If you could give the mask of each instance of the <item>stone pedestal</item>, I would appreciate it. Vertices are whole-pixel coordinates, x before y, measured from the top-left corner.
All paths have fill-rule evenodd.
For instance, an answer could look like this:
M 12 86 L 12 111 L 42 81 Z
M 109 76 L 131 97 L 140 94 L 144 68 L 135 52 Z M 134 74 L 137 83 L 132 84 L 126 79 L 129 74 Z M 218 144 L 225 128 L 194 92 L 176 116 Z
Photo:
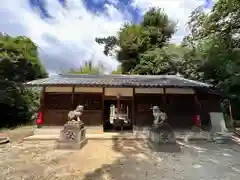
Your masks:
M 157 144 L 171 144 L 176 143 L 176 141 L 174 133 L 172 129 L 169 124 L 165 123 L 162 124 L 158 126 L 153 126 L 149 131 L 149 139 L 152 143 Z
M 60 139 L 58 143 L 57 147 L 61 149 L 80 149 L 87 143 L 86 134 L 86 128 L 85 130 L 84 125 L 82 122 L 78 122 L 74 121 L 76 122 L 69 122 L 64 125 L 64 129 L 60 131 Z

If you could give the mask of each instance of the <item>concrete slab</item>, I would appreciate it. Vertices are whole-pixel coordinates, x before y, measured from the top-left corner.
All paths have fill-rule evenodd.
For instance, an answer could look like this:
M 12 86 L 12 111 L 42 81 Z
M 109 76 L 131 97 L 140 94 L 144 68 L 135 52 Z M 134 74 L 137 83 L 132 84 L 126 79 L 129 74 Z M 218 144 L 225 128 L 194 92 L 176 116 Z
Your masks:
M 44 126 L 40 128 L 35 128 L 34 133 L 36 135 L 44 135 L 55 134 L 59 134 L 60 132 L 63 128 L 62 126 Z M 94 127 L 90 126 L 92 127 L 85 126 L 87 133 L 92 133 L 96 134 L 94 133 L 99 134 L 104 133 L 103 130 L 102 126 L 92 126 Z
M 120 139 L 147 139 L 147 136 L 140 135 L 136 136 L 132 134 L 128 134 L 112 133 L 97 134 L 91 133 L 87 133 L 86 136 L 88 140 L 107 140 Z M 60 133 L 58 134 L 50 134 L 46 135 L 42 134 L 37 134 L 24 138 L 24 141 L 38 141 L 57 140 L 60 138 Z
M 143 129 L 136 129 L 132 132 L 103 132 L 103 130 L 101 126 L 91 127 L 86 126 L 86 137 L 90 140 L 104 140 L 108 139 L 110 140 L 118 138 L 125 139 L 148 139 L 149 133 L 148 129 L 147 128 Z M 33 136 L 26 137 L 24 140 L 26 141 L 39 140 L 58 140 L 60 137 L 60 132 L 62 128 L 61 126 L 52 126 L 54 127 L 49 126 L 45 127 L 45 126 L 41 128 L 36 128 Z M 177 140 L 186 141 L 186 139 L 189 135 L 191 131 L 189 130 L 174 130 L 175 135 Z M 192 136 L 189 141 L 199 141 L 199 139 L 204 141 L 208 141 L 209 137 L 208 136 L 204 134 L 205 135 L 200 138 L 197 136 Z

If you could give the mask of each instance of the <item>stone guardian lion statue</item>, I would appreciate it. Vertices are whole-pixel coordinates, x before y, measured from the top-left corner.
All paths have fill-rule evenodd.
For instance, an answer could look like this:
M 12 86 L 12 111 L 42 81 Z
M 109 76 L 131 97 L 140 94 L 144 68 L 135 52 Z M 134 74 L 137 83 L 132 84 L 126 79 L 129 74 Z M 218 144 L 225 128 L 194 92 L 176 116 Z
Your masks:
M 68 115 L 68 122 L 81 122 L 80 116 L 82 116 L 83 112 L 83 108 L 85 108 L 81 105 L 78 105 L 75 110 L 69 112 Z

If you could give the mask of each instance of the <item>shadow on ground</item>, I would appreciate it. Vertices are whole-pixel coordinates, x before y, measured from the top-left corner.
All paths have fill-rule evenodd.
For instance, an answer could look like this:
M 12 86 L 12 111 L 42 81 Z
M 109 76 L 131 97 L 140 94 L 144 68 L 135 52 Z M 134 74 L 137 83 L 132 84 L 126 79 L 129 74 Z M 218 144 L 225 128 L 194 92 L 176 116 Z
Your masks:
M 160 151 L 169 153 L 176 152 L 181 152 L 181 148 L 177 144 L 169 145 L 164 145 L 160 148 L 158 147 L 157 149 L 153 147 L 149 148 L 148 142 L 143 142 L 143 140 L 124 140 L 120 138 L 116 137 L 113 140 L 113 145 L 112 147 L 114 151 L 119 153 L 122 156 L 118 158 L 111 164 L 104 164 L 99 168 L 92 172 L 85 174 L 84 180 L 103 180 L 110 179 L 108 180 L 114 179 L 121 180 L 152 179 L 159 179 L 159 177 L 164 177 L 165 169 L 163 165 L 158 163 L 162 161 L 160 157 L 152 156 L 153 151 L 152 150 L 156 151 Z
M 157 152 L 175 153 L 181 153 L 182 151 L 181 146 L 179 144 L 175 143 L 167 144 L 168 143 L 164 144 L 155 144 L 151 142 L 146 143 L 148 144 L 148 146 L 152 151 Z

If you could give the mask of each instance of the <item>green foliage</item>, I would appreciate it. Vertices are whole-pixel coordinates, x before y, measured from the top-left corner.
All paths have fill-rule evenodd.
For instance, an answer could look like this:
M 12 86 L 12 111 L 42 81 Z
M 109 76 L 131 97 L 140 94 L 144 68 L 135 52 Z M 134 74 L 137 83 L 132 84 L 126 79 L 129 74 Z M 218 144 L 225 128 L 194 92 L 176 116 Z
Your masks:
M 43 78 L 47 76 L 46 72 L 39 60 L 38 55 L 37 46 L 28 38 L 20 36 L 18 37 L 11 37 L 7 35 L 0 35 L 0 98 L 1 118 L 0 127 L 10 127 L 29 122 L 31 119 L 32 113 L 38 109 L 39 105 L 39 100 L 38 93 L 34 91 L 22 87 L 21 83 L 39 78 Z
M 112 71 L 111 75 L 112 74 L 122 74 L 122 72 L 121 65 L 118 65 L 116 69 Z
M 102 66 L 96 66 L 91 62 L 93 61 L 86 61 L 83 66 L 78 69 L 70 69 L 69 73 L 72 74 L 102 74 L 103 68 Z
M 116 54 L 117 59 L 121 64 L 121 70 L 123 74 L 175 74 L 179 72 L 186 78 L 203 81 L 214 85 L 222 89 L 223 95 L 231 100 L 234 117 L 240 120 L 240 112 L 237 110 L 240 105 L 240 41 L 240 0 L 218 0 L 212 9 L 210 13 L 205 13 L 203 8 L 199 7 L 193 11 L 188 22 L 189 34 L 185 37 L 180 46 L 168 43 L 175 31 L 175 25 L 161 9 L 153 8 L 146 12 L 141 23 L 137 24 L 129 23 L 124 25 L 119 31 L 117 37 L 96 38 L 96 42 L 105 45 L 104 54 L 109 55 Z
M 31 120 L 31 117 L 34 112 L 38 107 L 38 97 L 36 93 L 25 89 L 21 89 L 13 82 L 5 80 L 0 80 L 0 100 L 1 116 L 0 127 L 11 127 L 27 123 Z
M 114 36 L 110 36 L 106 38 L 96 38 L 95 41 L 99 44 L 105 44 L 104 53 L 106 55 L 112 54 L 112 52 L 117 44 L 118 44 L 118 39 Z
M 7 35 L 5 36 L 0 36 L 0 78 L 2 79 L 19 82 L 23 82 L 33 80 L 38 78 L 42 78 L 47 76 L 47 74 L 40 61 L 38 57 L 37 47 L 29 38 L 23 37 L 11 37 Z
M 156 52 L 168 44 L 170 39 L 175 31 L 175 23 L 170 20 L 169 19 L 166 13 L 164 13 L 161 9 L 157 8 L 151 8 L 144 16 L 143 21 L 139 24 L 128 23 L 123 26 L 119 31 L 116 37 L 111 36 L 106 38 L 96 38 L 96 42 L 105 45 L 104 54 L 109 55 L 116 54 L 117 59 L 121 64 L 121 70 L 123 74 L 135 73 L 140 74 L 146 74 L 153 73 L 158 74 L 166 70 L 158 70 L 162 68 L 161 67 L 165 68 L 165 66 L 157 67 L 154 71 L 148 70 L 152 68 L 152 67 L 141 68 L 146 65 L 150 66 L 155 64 L 159 65 L 164 60 L 170 59 L 170 57 L 166 57 L 158 59 L 161 56 L 156 56 Z M 153 62 L 151 63 L 147 62 L 150 58 Z M 162 54 L 166 51 L 161 51 Z
M 201 8 L 196 9 L 192 14 L 189 24 L 190 34 L 184 38 L 182 45 L 189 50 L 185 55 L 186 57 L 184 61 L 191 67 L 188 72 L 187 70 L 184 75 L 191 78 L 205 81 L 213 84 L 221 88 L 226 97 L 230 98 L 232 104 L 233 114 L 236 119 L 240 119 L 240 114 L 237 110 L 240 104 L 240 80 L 239 76 L 240 66 L 240 61 L 239 57 L 240 53 L 239 49 L 240 37 L 240 25 L 239 21 L 240 15 L 240 0 L 234 0 L 230 1 L 226 0 L 218 0 L 209 14 L 205 14 Z M 188 73 L 190 71 L 196 73 Z
M 177 66 L 173 59 L 171 55 L 169 55 L 165 49 L 155 48 L 157 49 L 151 50 L 150 50 L 142 54 L 140 62 L 134 69 L 132 73 L 134 74 L 151 75 L 157 75 L 172 74 L 176 74 L 177 72 Z

